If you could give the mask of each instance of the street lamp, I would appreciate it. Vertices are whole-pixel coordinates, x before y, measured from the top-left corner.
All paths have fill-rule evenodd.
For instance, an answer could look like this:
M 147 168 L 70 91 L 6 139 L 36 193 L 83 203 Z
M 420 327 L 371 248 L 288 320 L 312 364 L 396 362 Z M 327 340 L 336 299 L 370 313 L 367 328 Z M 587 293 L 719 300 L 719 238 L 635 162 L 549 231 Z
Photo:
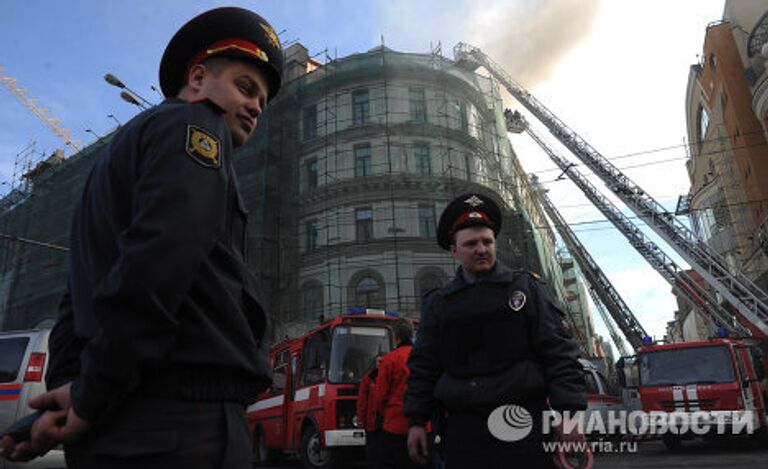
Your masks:
M 120 121 L 112 114 L 108 114 L 107 117 L 110 118 L 115 121 L 118 127 L 119 127 L 122 125 Z
M 165 99 L 165 97 L 158 88 L 153 85 L 150 85 L 150 88 L 158 94 L 161 98 L 161 99 Z
M 102 137 L 96 133 L 96 132 L 89 128 L 84 130 L 86 131 L 85 132 L 92 134 L 97 138 L 99 142 L 102 142 Z
M 146 109 L 153 106 L 154 104 L 150 102 L 140 95 L 126 86 L 120 79 L 111 73 L 104 74 L 104 80 L 111 85 L 123 90 L 120 94 L 122 99 L 143 109 Z
M 144 110 L 148 108 L 139 101 L 139 97 L 138 97 L 129 91 L 124 90 L 120 92 L 120 97 L 125 101 L 129 103 L 137 106 Z

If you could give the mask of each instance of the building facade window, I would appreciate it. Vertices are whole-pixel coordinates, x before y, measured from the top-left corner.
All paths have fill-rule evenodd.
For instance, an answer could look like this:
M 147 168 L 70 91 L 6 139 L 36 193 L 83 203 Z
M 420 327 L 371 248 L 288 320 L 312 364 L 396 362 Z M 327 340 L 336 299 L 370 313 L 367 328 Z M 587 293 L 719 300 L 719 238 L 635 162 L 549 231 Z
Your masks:
M 354 154 L 354 173 L 355 177 L 365 177 L 371 175 L 371 148 L 370 144 L 365 144 L 361 145 L 356 145 L 353 150 Z
M 373 211 L 371 207 L 364 207 L 355 209 L 356 241 L 361 242 L 373 239 Z
M 465 153 L 467 154 L 464 154 L 464 162 L 465 178 L 468 182 L 472 180 L 471 174 L 472 176 L 472 168 L 471 157 L 469 153 Z
M 460 102 L 458 107 L 459 115 L 459 129 L 465 132 L 468 132 L 468 126 L 467 107 L 466 103 Z
M 301 312 L 302 310 L 301 320 L 308 321 L 313 321 L 323 314 L 323 288 L 320 282 L 315 280 L 311 280 L 304 283 L 301 287 Z
M 423 123 L 427 121 L 427 110 L 425 94 L 425 90 L 422 88 L 410 88 L 409 91 L 410 115 L 410 120 L 413 122 Z
M 318 187 L 318 182 L 317 159 L 313 158 L 306 162 L 305 169 L 306 167 L 306 185 L 307 189 L 314 189 Z
M 317 106 L 315 104 L 304 107 L 302 110 L 302 119 L 303 139 L 306 140 L 314 138 L 317 136 Z
M 354 306 L 368 308 L 384 309 L 385 305 L 383 289 L 378 280 L 370 276 L 365 276 L 356 283 L 354 290 Z
M 708 241 L 712 236 L 716 223 L 713 208 L 705 208 L 695 213 L 694 220 L 694 226 L 699 238 L 704 241 Z
M 418 207 L 419 235 L 426 238 L 435 238 L 436 233 L 435 210 L 433 204 L 419 204 Z
M 418 174 L 423 175 L 428 175 L 432 174 L 431 163 L 431 159 L 429 147 L 427 144 L 420 143 L 414 145 L 414 153 L 416 164 L 416 170 Z
M 699 109 L 699 133 L 700 133 L 699 137 L 700 143 L 706 139 L 706 135 L 709 124 L 710 119 L 707 111 L 702 105 Z
M 755 26 L 749 36 L 747 43 L 747 53 L 750 58 L 761 54 L 762 48 L 764 44 L 768 43 L 768 10 L 762 16 L 756 23 Z
M 319 225 L 317 220 L 311 220 L 306 222 L 306 241 L 305 246 L 307 251 L 311 251 L 317 249 L 318 245 L 318 235 L 319 231 L 318 227 Z
M 352 93 L 353 125 L 361 125 L 367 123 L 369 118 L 369 91 L 366 89 L 362 90 L 358 90 Z

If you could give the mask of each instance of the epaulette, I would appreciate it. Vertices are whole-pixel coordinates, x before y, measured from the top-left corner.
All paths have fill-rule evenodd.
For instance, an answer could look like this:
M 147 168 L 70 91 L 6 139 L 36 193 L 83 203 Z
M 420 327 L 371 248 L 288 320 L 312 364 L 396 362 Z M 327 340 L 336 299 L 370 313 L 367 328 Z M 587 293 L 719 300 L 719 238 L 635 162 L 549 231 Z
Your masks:
M 208 98 L 202 98 L 202 99 L 190 102 L 190 104 L 204 104 L 208 107 L 215 113 L 218 115 L 225 115 L 226 110 L 221 107 L 217 104 Z
M 518 274 L 524 274 L 529 276 L 535 280 L 541 283 L 546 284 L 546 282 L 542 277 L 541 275 L 535 272 L 524 269 L 516 269 L 514 272 Z

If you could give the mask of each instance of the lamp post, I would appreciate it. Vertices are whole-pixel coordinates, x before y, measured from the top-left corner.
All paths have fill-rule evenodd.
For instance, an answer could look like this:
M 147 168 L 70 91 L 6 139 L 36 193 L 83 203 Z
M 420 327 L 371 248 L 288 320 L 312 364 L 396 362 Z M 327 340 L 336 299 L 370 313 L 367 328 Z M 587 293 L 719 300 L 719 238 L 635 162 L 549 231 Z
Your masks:
M 102 137 L 96 133 L 96 132 L 89 128 L 84 130 L 86 132 L 94 135 L 100 143 L 103 143 Z
M 118 127 L 122 126 L 121 122 L 112 114 L 108 114 L 107 117 L 110 118 L 115 121 Z
M 122 99 L 143 109 L 146 109 L 153 106 L 154 104 L 150 102 L 140 95 L 126 86 L 120 79 L 111 73 L 104 74 L 104 80 L 111 85 L 123 90 L 120 94 Z
M 161 99 L 165 99 L 165 97 L 158 88 L 153 85 L 150 85 L 150 88 L 154 91 L 159 95 Z
M 139 98 L 129 91 L 124 90 L 120 92 L 120 97 L 125 101 L 129 103 L 137 106 L 143 110 L 148 109 L 143 103 L 139 101 Z

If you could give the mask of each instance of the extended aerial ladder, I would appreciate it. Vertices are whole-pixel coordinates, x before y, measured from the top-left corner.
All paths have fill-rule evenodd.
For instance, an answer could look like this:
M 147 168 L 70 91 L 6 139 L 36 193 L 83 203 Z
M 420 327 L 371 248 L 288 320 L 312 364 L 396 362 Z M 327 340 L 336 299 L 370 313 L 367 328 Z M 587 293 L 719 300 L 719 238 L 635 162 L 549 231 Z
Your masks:
M 587 290 L 592 298 L 595 307 L 598 311 L 603 322 L 608 330 L 610 336 L 617 348 L 620 357 L 624 357 L 632 355 L 626 347 L 622 338 L 612 320 L 610 319 L 605 307 L 596 292 L 596 289 L 589 285 Z
M 554 224 L 570 253 L 576 260 L 589 286 L 589 290 L 595 304 L 614 342 L 623 356 L 628 355 L 621 339 L 606 315 L 606 308 L 611 316 L 634 349 L 638 348 L 643 345 L 643 340 L 647 336 L 646 332 L 607 277 L 574 233 L 546 194 L 546 191 L 534 177 L 531 182 L 538 200 Z
M 720 257 L 708 250 L 687 227 L 592 147 L 507 74 L 503 69 L 478 48 L 464 43 L 458 43 L 454 49 L 454 57 L 458 65 L 470 70 L 483 66 L 567 148 L 600 178 L 612 192 L 679 254 L 715 290 L 734 306 L 743 319 L 768 336 L 768 295 L 742 274 L 730 272 Z M 733 321 L 725 321 L 731 314 L 720 305 L 702 297 L 709 304 L 704 310 L 712 320 L 726 325 Z M 740 324 L 738 332 L 743 334 L 751 332 Z M 684 285 L 678 290 L 688 290 Z M 624 235 L 629 234 L 620 227 Z M 693 295 L 685 294 L 689 299 Z
M 733 315 L 712 296 L 709 291 L 695 281 L 651 240 L 624 214 L 569 162 L 555 152 L 527 122 L 519 112 L 509 112 L 504 113 L 509 131 L 524 130 L 542 149 L 550 158 L 582 191 L 598 210 L 606 216 L 629 241 L 630 243 L 659 274 L 666 280 L 679 295 L 684 298 L 694 307 L 701 309 L 715 324 L 726 327 L 741 334 L 749 334 L 748 329 L 734 319 Z

